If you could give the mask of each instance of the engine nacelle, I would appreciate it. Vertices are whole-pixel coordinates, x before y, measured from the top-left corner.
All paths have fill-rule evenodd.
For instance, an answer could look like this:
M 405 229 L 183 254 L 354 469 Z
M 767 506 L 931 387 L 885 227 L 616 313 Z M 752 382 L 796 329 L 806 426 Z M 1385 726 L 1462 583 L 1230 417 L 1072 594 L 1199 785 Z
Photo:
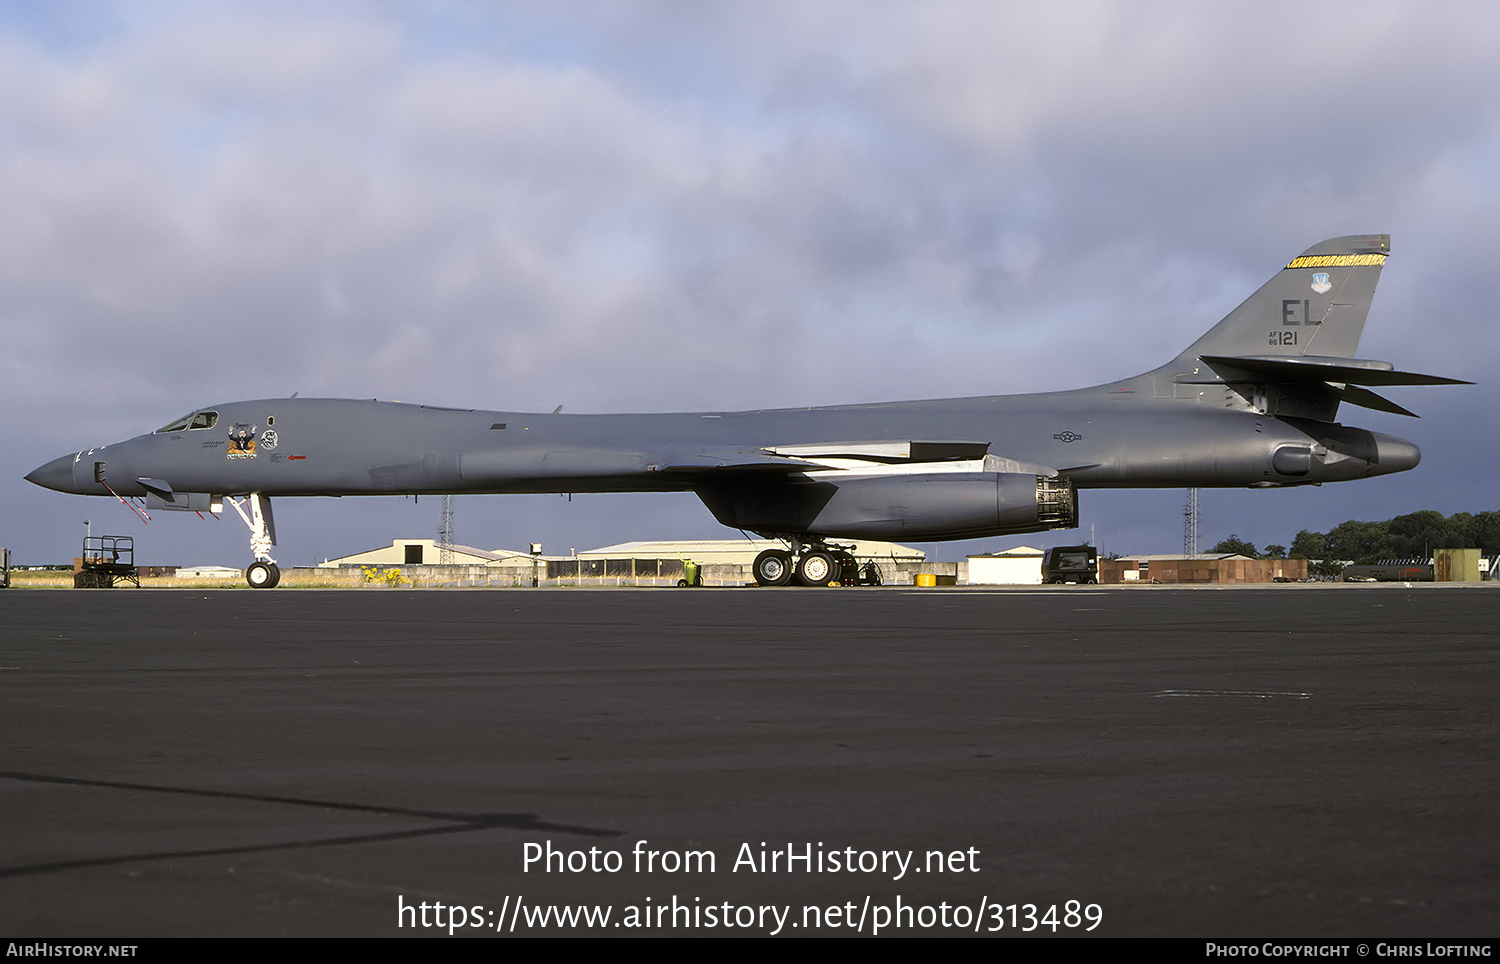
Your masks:
M 1076 493 L 1068 478 L 1017 473 L 977 472 L 935 472 L 837 479 L 797 477 L 782 480 L 699 486 L 698 494 L 721 524 L 767 535 L 801 534 L 837 538 L 922 541 L 974 538 L 1076 527 L 1078 518 Z

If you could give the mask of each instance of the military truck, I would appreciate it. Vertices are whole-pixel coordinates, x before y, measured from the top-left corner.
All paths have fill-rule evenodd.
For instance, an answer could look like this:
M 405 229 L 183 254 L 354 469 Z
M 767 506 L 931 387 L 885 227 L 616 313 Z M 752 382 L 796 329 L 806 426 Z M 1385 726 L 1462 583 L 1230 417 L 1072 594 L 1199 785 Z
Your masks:
M 1096 548 L 1090 545 L 1056 547 L 1045 550 L 1042 565 L 1043 583 L 1048 584 L 1076 583 L 1081 584 L 1096 584 L 1098 580 L 1098 556 Z

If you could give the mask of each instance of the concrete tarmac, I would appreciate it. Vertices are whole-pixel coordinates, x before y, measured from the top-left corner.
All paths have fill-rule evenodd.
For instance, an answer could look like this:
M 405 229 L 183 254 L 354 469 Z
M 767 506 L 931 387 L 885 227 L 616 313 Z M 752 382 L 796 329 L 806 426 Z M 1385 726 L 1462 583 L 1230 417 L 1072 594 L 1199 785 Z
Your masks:
M 1496 589 L 1357 589 L 719 590 L 1 591 L 0 604 L 0 935 L 22 937 L 532 934 L 1063 934 L 1193 936 L 1493 937 L 1500 933 L 1500 792 Z M 552 914 L 583 906 L 595 918 L 558 925 Z

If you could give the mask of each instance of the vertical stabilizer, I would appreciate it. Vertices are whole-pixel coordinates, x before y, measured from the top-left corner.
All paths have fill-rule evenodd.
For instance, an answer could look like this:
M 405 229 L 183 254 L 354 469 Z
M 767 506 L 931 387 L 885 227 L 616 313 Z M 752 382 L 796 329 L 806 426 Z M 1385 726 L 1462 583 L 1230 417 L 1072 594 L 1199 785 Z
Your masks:
M 1389 253 L 1389 235 L 1362 235 L 1330 239 L 1308 248 L 1178 357 L 1178 363 L 1192 363 L 1203 355 L 1230 356 L 1299 356 L 1354 357 L 1383 265 Z

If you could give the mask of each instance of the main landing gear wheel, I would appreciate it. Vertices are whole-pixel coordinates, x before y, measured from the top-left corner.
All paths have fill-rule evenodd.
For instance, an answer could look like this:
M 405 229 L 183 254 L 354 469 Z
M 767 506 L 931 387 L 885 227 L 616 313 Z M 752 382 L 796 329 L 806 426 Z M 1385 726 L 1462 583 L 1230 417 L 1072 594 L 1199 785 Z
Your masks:
M 812 550 L 802 556 L 797 565 L 796 573 L 799 583 L 808 586 L 825 586 L 835 579 L 839 567 L 830 553 L 822 550 Z
M 753 570 L 757 583 L 762 586 L 783 586 L 789 583 L 793 574 L 792 558 L 790 553 L 784 550 L 770 549 L 760 553 L 754 561 Z
M 273 563 L 258 561 L 249 566 L 245 572 L 245 577 L 250 587 L 256 589 L 266 589 L 273 588 L 279 583 L 280 573 L 279 568 Z

